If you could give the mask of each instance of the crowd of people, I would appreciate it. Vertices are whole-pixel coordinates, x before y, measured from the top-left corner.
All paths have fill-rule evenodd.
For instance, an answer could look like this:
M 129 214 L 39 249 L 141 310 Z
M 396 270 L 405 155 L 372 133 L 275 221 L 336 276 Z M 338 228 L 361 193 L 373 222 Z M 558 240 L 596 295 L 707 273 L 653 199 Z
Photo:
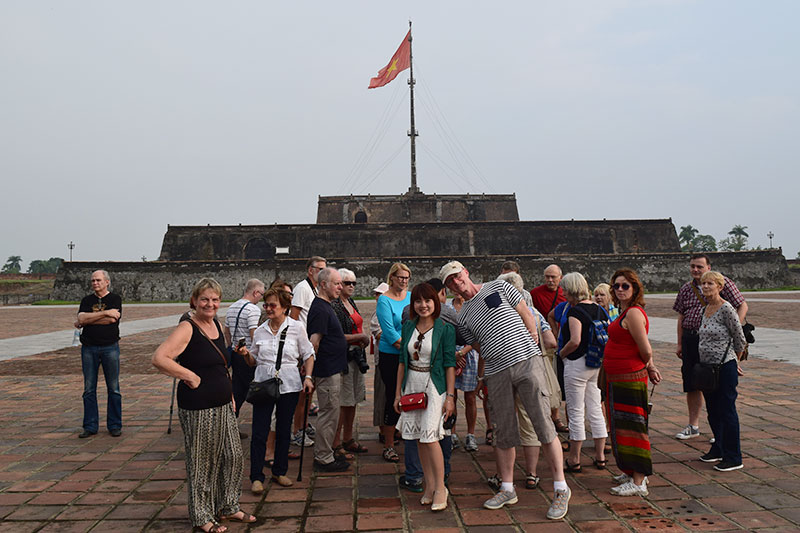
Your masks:
M 457 445 L 472 453 L 478 449 L 476 430 L 479 399 L 483 405 L 486 422 L 485 444 L 495 447 L 496 473 L 487 480 L 496 493 L 483 504 L 489 510 L 518 502 L 513 473 L 518 445 L 524 453 L 526 490 L 539 487 L 538 460 L 543 452 L 554 483 L 547 519 L 566 517 L 571 493 L 564 473 L 580 474 L 583 443 L 591 433 L 594 469 L 606 469 L 611 454 L 619 471 L 610 493 L 622 496 L 648 496 L 647 477 L 653 472 L 648 431 L 650 396 L 648 385 L 662 381 L 648 338 L 649 323 L 644 300 L 645 289 L 635 271 L 623 267 L 592 290 L 581 272 L 562 273 L 556 264 L 544 269 L 544 283 L 527 292 L 516 262 L 503 263 L 498 279 L 478 284 L 458 260 L 443 265 L 437 277 L 413 285 L 411 268 L 402 263 L 392 264 L 385 282 L 372 289 L 377 301 L 373 320 L 365 321 L 353 297 L 358 281 L 353 270 L 329 268 L 324 257 L 312 257 L 307 264 L 307 277 L 294 287 L 279 278 L 268 287 L 258 279 L 247 281 L 242 297 L 229 307 L 223 325 L 216 319 L 223 291 L 215 280 L 204 278 L 193 288 L 189 311 L 152 357 L 157 370 L 176 379 L 178 414 L 185 442 L 189 513 L 194 527 L 204 531 L 225 531 L 220 519 L 252 522 L 256 518 L 239 508 L 243 459 L 241 440 L 248 437 L 236 421 L 246 400 L 252 403 L 249 477 L 253 494 L 265 491 L 265 467 L 270 468 L 272 486 L 289 487 L 288 462 L 313 445 L 313 468 L 323 473 L 348 470 L 355 455 L 370 451 L 354 437 L 356 407 L 366 400 L 365 376 L 373 362 L 375 395 L 373 414 L 385 462 L 398 462 L 401 442 L 404 464 L 400 487 L 420 495 L 420 502 L 436 512 L 447 508 L 451 452 Z M 704 398 L 713 435 L 709 451 L 699 458 L 723 472 L 743 467 L 735 401 L 741 360 L 747 345 L 742 328 L 748 307 L 733 281 L 712 270 L 709 257 L 699 253 L 690 260 L 691 280 L 680 289 L 673 307 L 678 314 L 678 349 L 690 423 L 675 438 L 686 439 L 700 436 L 699 418 Z M 97 433 L 96 367 L 113 368 L 122 305 L 109 290 L 109 273 L 100 270 L 92 275 L 93 294 L 85 297 L 75 326 L 83 326 L 85 390 L 84 438 Z M 121 435 L 121 397 L 114 372 L 105 372 L 109 391 L 108 429 L 113 436 Z M 454 432 L 458 411 L 465 417 L 467 433 L 462 443 Z M 271 383 L 276 386 L 269 397 L 258 392 Z M 308 423 L 309 411 L 317 416 L 313 425 Z M 459 390 L 464 406 L 457 408 Z

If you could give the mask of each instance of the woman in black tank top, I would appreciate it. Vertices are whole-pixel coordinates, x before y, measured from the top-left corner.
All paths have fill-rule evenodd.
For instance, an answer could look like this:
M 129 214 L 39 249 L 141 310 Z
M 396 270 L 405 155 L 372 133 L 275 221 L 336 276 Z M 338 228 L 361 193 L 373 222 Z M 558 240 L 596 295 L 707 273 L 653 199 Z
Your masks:
M 220 285 L 213 279 L 205 278 L 196 284 L 189 304 L 195 311 L 190 319 L 182 322 L 158 348 L 153 357 L 153 364 L 161 372 L 180 380 L 178 391 L 178 411 L 185 443 L 189 515 L 196 530 L 220 533 L 227 529 L 217 521 L 224 519 L 252 523 L 257 519 L 239 508 L 239 499 L 241 494 L 242 450 L 234 410 L 231 382 L 227 367 L 229 362 L 223 334 L 216 317 L 222 293 Z

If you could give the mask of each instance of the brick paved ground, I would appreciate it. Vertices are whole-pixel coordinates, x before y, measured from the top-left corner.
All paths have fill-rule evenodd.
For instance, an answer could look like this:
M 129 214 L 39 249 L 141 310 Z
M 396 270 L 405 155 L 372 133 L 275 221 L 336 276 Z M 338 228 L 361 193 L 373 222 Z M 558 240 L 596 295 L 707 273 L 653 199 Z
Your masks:
M 544 517 L 553 485 L 544 459 L 540 463 L 543 490 L 527 491 L 522 487 L 523 470 L 516 469 L 519 504 L 496 511 L 482 510 L 482 502 L 491 495 L 484 479 L 495 471 L 492 450 L 483 444 L 475 455 L 458 450 L 453 453 L 450 506 L 438 515 L 420 507 L 417 495 L 398 489 L 397 480 L 403 466 L 383 463 L 371 423 L 371 403 L 358 411 L 359 430 L 371 452 L 354 460 L 352 472 L 333 475 L 313 475 L 307 456 L 303 481 L 288 489 L 268 487 L 267 493 L 257 497 L 249 493 L 246 479 L 241 504 L 260 519 L 248 528 L 229 524 L 232 531 L 347 531 L 356 530 L 529 531 L 547 526 L 547 531 L 676 531 L 699 530 L 800 531 L 800 417 L 797 366 L 763 360 L 747 361 L 739 401 L 745 469 L 728 473 L 718 473 L 696 458 L 707 449 L 707 434 L 685 443 L 672 438 L 685 422 L 685 408 L 671 344 L 653 344 L 666 381 L 656 388 L 651 428 L 655 469 L 649 498 L 621 498 L 608 495 L 614 463 L 608 471 L 595 470 L 586 455 L 582 474 L 567 474 L 573 493 L 567 520 L 548 523 Z M 0 520 L 13 531 L 188 531 L 182 436 L 176 419 L 173 434 L 166 434 L 172 380 L 154 373 L 147 363 L 154 347 L 166 336 L 167 329 L 130 336 L 122 340 L 124 417 L 123 437 L 116 439 L 103 432 L 88 440 L 77 439 L 82 416 L 80 371 L 75 348 L 0 363 L 0 509 Z M 293 460 L 289 474 L 296 477 L 298 464 Z M 463 416 L 458 423 L 459 435 L 465 434 Z M 101 392 L 101 418 L 105 403 Z M 764 322 L 762 326 L 785 327 Z M 249 420 L 249 407 L 242 415 Z

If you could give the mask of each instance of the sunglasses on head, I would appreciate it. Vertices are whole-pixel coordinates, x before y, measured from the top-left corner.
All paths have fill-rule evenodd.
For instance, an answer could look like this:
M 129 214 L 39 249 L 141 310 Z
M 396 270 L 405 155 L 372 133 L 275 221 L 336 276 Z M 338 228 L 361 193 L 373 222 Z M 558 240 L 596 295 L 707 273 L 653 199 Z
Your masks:
M 628 283 L 616 283 L 611 287 L 615 290 L 627 290 L 631 288 L 631 285 Z
M 343 285 L 356 287 L 357 283 L 356 281 L 342 281 Z

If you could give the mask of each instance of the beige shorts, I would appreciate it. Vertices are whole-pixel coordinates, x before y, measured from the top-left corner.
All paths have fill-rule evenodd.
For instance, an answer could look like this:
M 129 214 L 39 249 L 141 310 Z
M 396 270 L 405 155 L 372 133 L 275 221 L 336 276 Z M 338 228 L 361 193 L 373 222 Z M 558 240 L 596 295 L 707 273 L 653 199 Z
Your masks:
M 348 374 L 341 374 L 340 407 L 352 407 L 366 400 L 366 393 L 364 375 L 359 370 L 357 363 L 351 360 L 348 364 Z
M 521 445 L 526 446 L 539 447 L 540 443 L 536 435 L 533 425 L 525 411 L 525 410 L 518 396 L 515 393 L 515 407 L 517 415 Z

